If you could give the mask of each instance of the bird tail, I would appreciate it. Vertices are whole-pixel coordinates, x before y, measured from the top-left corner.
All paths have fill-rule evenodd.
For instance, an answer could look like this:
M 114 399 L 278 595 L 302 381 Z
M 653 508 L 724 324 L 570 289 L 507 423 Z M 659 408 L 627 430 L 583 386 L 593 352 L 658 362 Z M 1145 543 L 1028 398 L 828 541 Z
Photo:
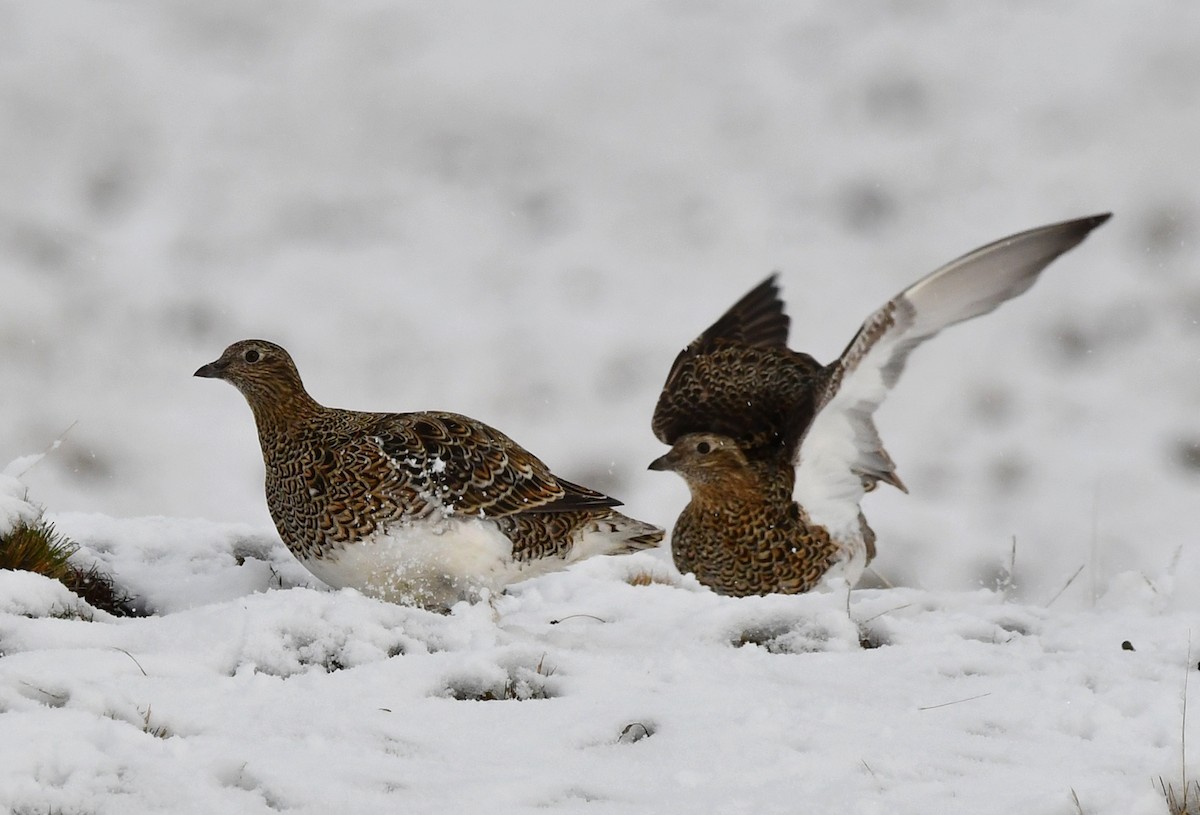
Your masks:
M 656 526 L 630 517 L 616 511 L 611 511 L 593 520 L 586 528 L 576 544 L 576 548 L 584 545 L 593 546 L 598 544 L 603 550 L 581 555 L 585 557 L 589 554 L 628 554 L 658 546 L 663 540 L 664 530 Z

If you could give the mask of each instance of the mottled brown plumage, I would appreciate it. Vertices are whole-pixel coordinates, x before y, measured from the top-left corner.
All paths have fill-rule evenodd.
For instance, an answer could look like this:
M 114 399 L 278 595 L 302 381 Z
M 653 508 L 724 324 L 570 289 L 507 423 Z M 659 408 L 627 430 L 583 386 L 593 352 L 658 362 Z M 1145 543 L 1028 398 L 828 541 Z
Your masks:
M 265 464 L 267 504 L 284 544 L 315 574 L 335 587 L 350 586 L 388 600 L 440 607 L 531 575 L 560 568 L 591 554 L 627 553 L 660 543 L 663 531 L 614 511 L 618 500 L 553 475 L 544 463 L 496 429 L 464 416 L 446 412 L 372 413 L 326 408 L 307 395 L 292 359 L 282 347 L 259 339 L 233 343 L 218 360 L 197 370 L 196 375 L 226 379 L 243 393 L 254 414 Z
M 794 469 L 790 462 L 776 458 L 749 459 L 744 449 L 730 437 L 711 433 L 690 433 L 678 439 L 671 451 L 651 464 L 651 469 L 676 471 L 687 480 L 693 496 L 677 520 L 672 533 L 672 553 L 679 570 L 693 573 L 700 582 L 724 595 L 745 596 L 772 593 L 801 593 L 813 588 L 837 561 L 840 549 L 823 528 L 809 525 L 792 496 Z
M 826 375 L 823 367 L 809 355 L 786 348 L 790 320 L 779 297 L 776 274 L 771 276 L 741 299 L 676 357 L 653 414 L 652 427 L 656 437 L 666 445 L 689 433 L 717 433 L 735 439 L 749 457 L 756 459 L 788 458 L 815 411 L 817 395 Z
M 671 537 L 675 564 L 721 594 L 801 593 L 832 577 L 845 577 L 852 585 L 874 554 L 875 537 L 858 506 L 863 494 L 881 481 L 905 489 L 874 425 L 873 414 L 897 380 L 912 349 L 948 326 L 986 313 L 1028 289 L 1046 266 L 1110 217 L 1104 214 L 1029 230 L 986 245 L 936 270 L 905 290 L 869 316 L 841 356 L 827 367 L 786 347 L 788 323 L 773 275 L 745 296 L 678 356 L 667 378 L 651 424 L 656 436 L 673 449 L 650 465 L 652 469 L 677 471 L 688 483 L 692 499 L 678 519 Z

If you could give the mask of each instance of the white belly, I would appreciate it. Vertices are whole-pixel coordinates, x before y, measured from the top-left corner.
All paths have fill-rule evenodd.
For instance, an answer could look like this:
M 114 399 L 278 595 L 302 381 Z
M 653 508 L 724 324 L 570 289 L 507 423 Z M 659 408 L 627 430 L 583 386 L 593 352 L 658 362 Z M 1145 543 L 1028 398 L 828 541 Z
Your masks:
M 478 519 L 445 519 L 434 522 L 399 523 L 362 541 L 340 547 L 324 557 L 301 560 L 302 564 L 321 580 L 334 588 L 354 588 L 370 596 L 395 603 L 447 608 L 461 599 L 475 597 L 483 590 L 498 591 L 514 579 L 511 542 L 489 521 Z
M 856 539 L 847 540 L 843 539 L 838 540 L 841 556 L 822 577 L 817 588 L 834 589 L 843 586 L 852 588 L 857 584 L 863 573 L 867 563 L 865 544 L 860 534 Z
M 823 576 L 817 587 L 855 586 L 861 577 L 867 564 L 867 548 L 862 521 L 857 503 L 848 505 L 844 502 L 816 502 L 816 512 L 810 511 L 804 504 L 800 504 L 807 524 L 824 527 L 838 548 L 838 558 Z M 849 510 L 850 506 L 853 510 L 853 515 Z

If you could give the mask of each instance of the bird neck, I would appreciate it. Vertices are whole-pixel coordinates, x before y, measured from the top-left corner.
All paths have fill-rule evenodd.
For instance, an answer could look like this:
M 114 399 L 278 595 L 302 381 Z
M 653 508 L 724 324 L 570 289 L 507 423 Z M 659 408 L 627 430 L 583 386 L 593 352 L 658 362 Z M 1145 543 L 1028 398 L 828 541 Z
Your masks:
M 260 438 L 265 449 L 271 441 L 293 435 L 300 428 L 308 424 L 316 417 L 327 410 L 301 389 L 284 395 L 277 394 L 268 402 L 253 400 L 250 403 Z
M 717 478 L 688 479 L 693 501 L 712 510 L 723 508 L 740 513 L 751 507 L 759 507 L 764 514 L 787 512 L 792 502 L 792 489 L 794 482 L 794 470 L 788 462 L 752 461 L 748 466 L 723 470 Z

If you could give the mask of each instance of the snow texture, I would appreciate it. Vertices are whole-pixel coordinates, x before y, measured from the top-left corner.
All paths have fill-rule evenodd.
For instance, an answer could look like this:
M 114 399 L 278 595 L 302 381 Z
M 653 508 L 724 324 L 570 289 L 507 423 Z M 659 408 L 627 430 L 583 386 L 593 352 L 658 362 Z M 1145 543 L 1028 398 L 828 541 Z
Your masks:
M 991 591 L 864 590 L 854 593 L 851 624 L 839 594 L 733 599 L 718 596 L 673 573 L 658 552 L 596 559 L 519 585 L 492 605 L 459 603 L 448 616 L 381 602 L 356 593 L 290 585 L 296 566 L 278 572 L 275 549 L 254 549 L 226 525 L 67 514 L 53 518 L 61 529 L 114 569 L 117 580 L 137 585 L 155 616 L 120 620 L 86 608 L 56 583 L 32 574 L 0 571 L 0 809 L 16 813 L 217 812 L 680 812 L 1074 812 L 1073 790 L 1087 813 L 1164 813 L 1165 804 L 1152 782 L 1178 777 L 1185 676 L 1197 657 L 1189 645 L 1195 615 L 1163 611 L 1154 594 L 1127 590 L 1108 607 L 1076 612 L 1017 603 Z
M 346 811 L 477 812 L 1010 812 L 1083 813 L 1163 813 L 1157 777 L 1178 781 L 1184 673 L 1196 663 L 1200 565 L 1193 527 L 1200 480 L 1200 189 L 1193 169 L 1200 136 L 1200 7 L 1193 4 L 954 4 L 941 0 L 801 4 L 476 2 L 62 3 L 0 2 L 0 427 L 0 461 L 63 443 L 0 477 L 0 528 L 49 509 L 49 518 L 155 614 L 123 621 L 81 607 L 57 585 L 30 575 L 0 574 L 0 810 L 27 813 Z M 266 513 L 253 421 L 236 391 L 190 374 L 234 340 L 261 335 L 287 346 L 318 401 L 363 410 L 454 409 L 500 428 L 568 478 L 624 499 L 630 515 L 669 527 L 687 497 L 681 480 L 644 469 L 662 450 L 648 429 L 656 394 L 677 351 L 755 283 L 779 268 L 795 347 L 830 361 L 874 308 L 942 263 L 1006 233 L 1107 209 L 1116 216 L 1015 301 L 920 347 L 876 419 L 910 495 L 881 487 L 864 500 L 880 551 L 874 569 L 900 588 L 856 591 L 851 612 L 880 647 L 863 649 L 833 596 L 724 600 L 673 574 L 663 552 L 599 559 L 525 583 L 495 602 L 438 616 L 324 588 L 280 547 Z M 667 582 L 633 587 L 623 578 L 646 568 Z

